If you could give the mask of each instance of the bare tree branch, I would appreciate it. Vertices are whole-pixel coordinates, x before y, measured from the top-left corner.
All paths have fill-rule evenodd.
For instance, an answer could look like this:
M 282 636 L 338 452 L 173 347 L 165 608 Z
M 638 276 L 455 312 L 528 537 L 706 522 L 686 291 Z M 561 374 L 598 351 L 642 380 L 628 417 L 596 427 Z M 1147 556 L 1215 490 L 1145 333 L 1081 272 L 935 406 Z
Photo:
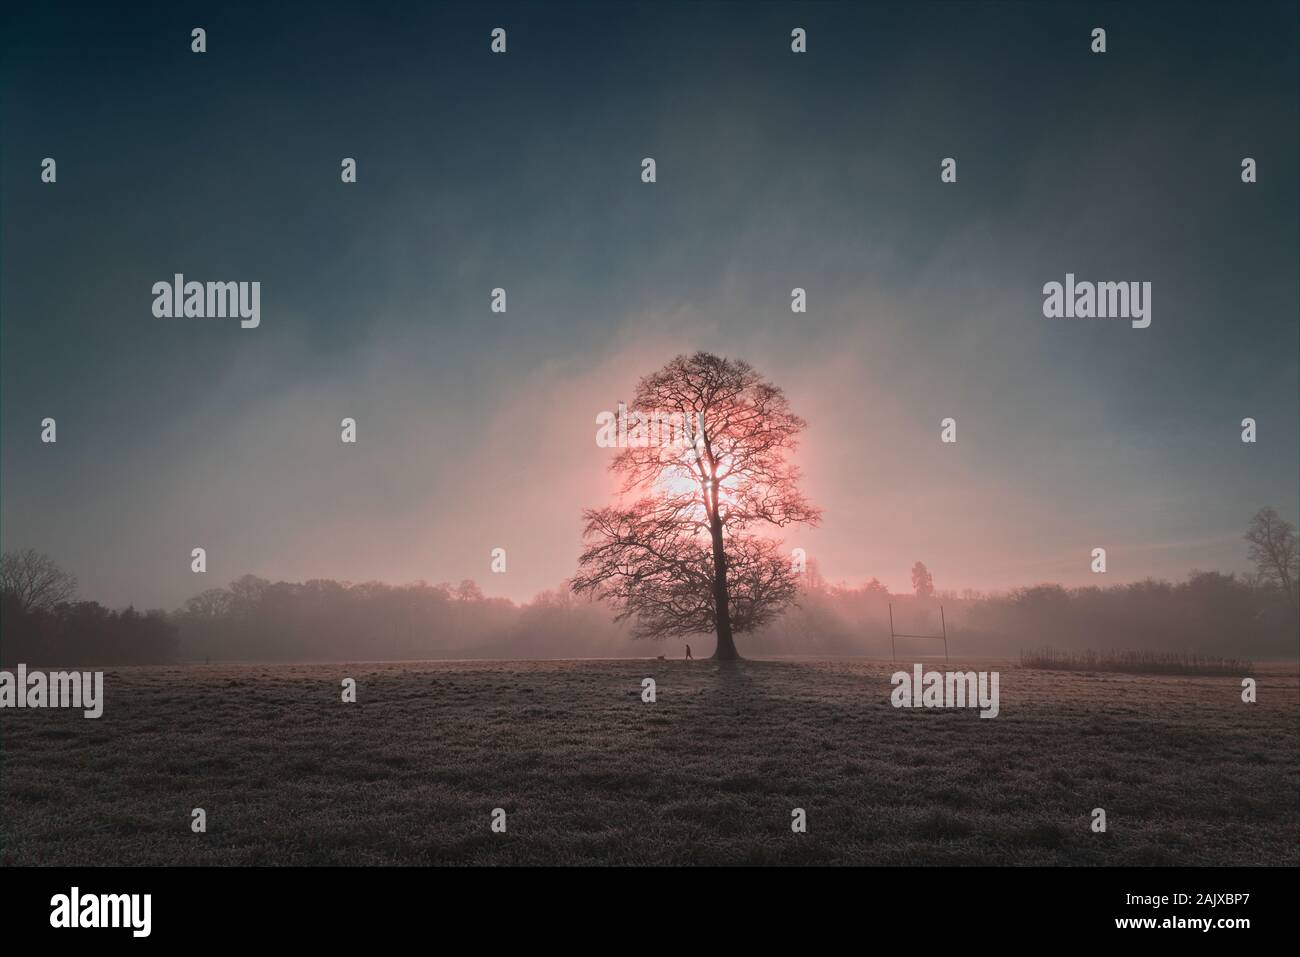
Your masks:
M 1260 577 L 1279 586 L 1288 600 L 1294 600 L 1297 571 L 1300 560 L 1295 526 L 1281 518 L 1273 507 L 1260 508 L 1252 519 L 1245 538 L 1250 544 L 1248 558 L 1256 564 Z
M 77 590 L 75 577 L 59 568 L 48 556 L 29 548 L 5 553 L 0 558 L 0 594 L 15 600 L 24 612 L 40 610 L 47 611 L 72 598 Z

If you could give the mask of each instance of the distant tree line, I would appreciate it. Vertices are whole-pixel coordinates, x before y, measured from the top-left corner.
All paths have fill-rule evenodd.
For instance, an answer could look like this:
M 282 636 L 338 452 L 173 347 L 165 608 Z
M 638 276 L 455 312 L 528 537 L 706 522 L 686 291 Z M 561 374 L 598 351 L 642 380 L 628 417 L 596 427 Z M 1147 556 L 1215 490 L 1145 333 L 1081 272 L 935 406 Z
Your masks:
M 247 574 L 224 588 L 212 589 L 192 598 L 173 617 L 181 632 L 181 656 L 188 659 L 238 660 L 279 660 L 402 659 L 480 657 L 514 658 L 591 656 L 620 657 L 635 653 L 626 630 L 613 624 L 607 607 L 575 596 L 563 588 L 543 592 L 523 606 L 502 598 L 487 598 L 476 583 L 467 579 L 458 585 L 417 583 L 396 586 L 375 582 L 357 584 L 320 579 L 300 583 L 274 582 Z
M 1067 588 L 1057 584 L 1035 585 L 995 594 L 937 592 L 931 597 L 892 594 L 876 580 L 857 587 L 826 585 L 811 568 L 799 602 L 776 627 L 757 633 L 747 646 L 753 654 L 846 654 L 885 657 L 890 656 L 889 621 L 891 605 L 897 632 L 939 634 L 942 605 L 952 655 L 1017 656 L 1021 651 L 1049 646 L 1063 649 L 1108 651 L 1112 649 L 1294 659 L 1300 620 L 1296 604 L 1281 587 L 1262 579 L 1215 572 L 1194 572 L 1183 582 L 1150 580 L 1120 585 Z M 901 639 L 897 643 L 899 657 L 942 654 L 940 642 Z
M 485 596 L 478 585 L 352 583 L 320 579 L 300 583 L 274 582 L 250 575 L 192 597 L 176 612 L 111 611 L 94 602 L 74 600 L 76 582 L 42 554 L 29 550 L 0 557 L 0 662 L 39 664 L 120 664 L 177 661 L 275 661 L 384 660 L 469 657 L 505 658 L 618 657 L 681 654 L 680 642 L 633 642 L 631 626 L 615 622 L 607 604 L 574 594 L 564 584 L 523 604 Z M 912 571 L 913 594 L 893 594 L 875 578 L 861 585 L 827 584 L 811 560 L 800 577 L 798 605 L 744 638 L 744 651 L 753 655 L 859 655 L 889 657 L 889 610 L 899 632 L 936 633 L 943 606 L 953 655 L 1014 656 L 1029 648 L 1151 651 L 1270 658 L 1295 657 L 1300 618 L 1296 594 L 1296 530 L 1270 509 L 1261 509 L 1246 536 L 1257 572 L 1246 576 L 1198 571 L 1179 583 L 1151 580 L 1122 585 L 1078 587 L 1042 584 L 991 595 L 935 591 L 931 573 L 918 561 Z M 899 656 L 942 653 L 937 643 L 899 641 Z
M 156 663 L 171 660 L 176 652 L 179 630 L 163 610 L 141 613 L 132 608 L 113 611 L 93 601 L 75 600 L 76 580 L 41 553 L 28 549 L 0 555 L 0 664 L 69 665 Z
M 912 567 L 913 595 L 892 594 L 875 578 L 860 587 L 825 584 L 811 563 L 803 584 L 799 604 L 775 626 L 756 634 L 748 646 L 753 654 L 842 654 L 888 656 L 891 605 L 897 632 L 936 634 L 940 631 L 939 608 L 942 604 L 952 654 L 1015 656 L 1022 651 L 1049 646 L 1068 650 L 1127 651 L 1294 658 L 1300 622 L 1296 583 L 1300 552 L 1296 529 L 1269 506 L 1255 513 L 1244 536 L 1255 572 L 1244 576 L 1194 570 L 1183 583 L 1149 580 L 1120 585 L 1069 588 L 1056 584 L 1040 584 L 995 594 L 936 592 L 931 572 L 919 560 Z M 899 640 L 899 656 L 942 653 L 942 646 L 928 641 Z

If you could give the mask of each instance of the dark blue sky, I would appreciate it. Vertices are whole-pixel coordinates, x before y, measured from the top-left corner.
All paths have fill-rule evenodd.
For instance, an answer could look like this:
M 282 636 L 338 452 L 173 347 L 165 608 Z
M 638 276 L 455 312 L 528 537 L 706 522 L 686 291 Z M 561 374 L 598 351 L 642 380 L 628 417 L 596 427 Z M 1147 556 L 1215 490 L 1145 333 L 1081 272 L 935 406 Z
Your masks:
M 1254 509 L 1270 503 L 1295 520 L 1298 477 L 1297 17 L 1295 5 L 831 4 L 242 5 L 30 5 L 5 15 L 0 216 L 0 537 L 5 548 L 35 545 L 78 574 L 87 598 L 165 607 L 247 571 L 283 578 L 479 579 L 488 592 L 522 599 L 572 574 L 583 508 L 610 492 L 593 420 L 675 353 L 703 348 L 747 359 L 781 385 L 810 424 L 803 455 L 809 493 L 827 512 L 822 529 L 792 535 L 832 580 L 872 576 L 904 588 L 912 561 L 926 560 L 939 588 L 991 588 L 1047 580 L 1090 584 L 1089 551 L 1108 547 L 1111 582 L 1247 566 L 1241 534 Z M 1041 286 L 1070 272 L 1083 279 L 1151 281 L 1153 325 L 1044 319 Z M 261 281 L 262 324 L 154 318 L 150 287 L 179 271 L 191 279 Z M 188 570 L 194 545 L 209 549 L 206 580 Z M 508 548 L 508 574 L 487 573 L 491 548 Z M 341 417 L 358 419 L 358 445 L 339 443 Z M 937 442 L 942 417 L 958 419 L 958 444 Z M 341 157 L 358 159 L 359 183 L 339 183 Z M 508 29 L 509 53 L 489 54 L 489 31 Z M 39 443 L 42 417 L 58 419 L 58 445 Z M 1259 443 L 1238 441 L 1243 416 L 1259 420 Z M 1259 183 L 1240 183 L 1241 157 L 1258 159 Z M 808 289 L 809 313 L 790 313 L 791 287 Z M 958 183 L 939 183 L 939 160 L 957 158 Z M 1092 27 L 1108 29 L 1108 53 L 1088 52 Z M 808 29 L 809 53 L 789 52 L 792 27 Z M 58 159 L 58 184 L 39 182 L 44 156 Z M 509 291 L 505 316 L 487 308 L 494 286 Z M 643 156 L 658 160 L 658 183 L 639 182 Z M 208 30 L 208 53 L 190 53 L 192 27 Z

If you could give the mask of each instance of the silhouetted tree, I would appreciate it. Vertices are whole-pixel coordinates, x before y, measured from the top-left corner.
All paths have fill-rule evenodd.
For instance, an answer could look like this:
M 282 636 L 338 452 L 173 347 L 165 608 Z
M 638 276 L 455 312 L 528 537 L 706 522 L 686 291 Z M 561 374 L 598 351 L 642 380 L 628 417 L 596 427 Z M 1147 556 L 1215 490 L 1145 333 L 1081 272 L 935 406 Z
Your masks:
M 22 612 L 50 611 L 57 605 L 72 598 L 76 589 L 76 579 L 60 568 L 47 556 L 32 548 L 4 553 L 0 558 L 0 594 L 11 599 Z
M 137 612 L 133 607 L 114 612 L 93 601 L 62 602 L 48 609 L 38 608 L 24 609 L 14 595 L 6 594 L 0 600 L 0 633 L 4 634 L 0 648 L 0 662 L 7 664 L 19 662 L 35 665 L 145 664 L 171 661 L 176 649 L 177 629 L 162 611 Z
M 640 496 L 630 503 L 585 511 L 584 549 L 571 588 L 611 600 L 620 607 L 618 620 L 632 619 L 636 636 L 667 637 L 713 632 L 717 635 L 716 659 L 739 658 L 733 637 L 769 622 L 796 598 L 799 580 L 775 541 L 750 533 L 753 526 L 818 523 L 821 512 L 807 502 L 798 487 L 799 470 L 787 460 L 806 422 L 791 412 L 784 394 L 744 362 L 702 352 L 673 359 L 666 367 L 640 380 L 629 414 L 631 433 L 609 467 L 622 478 L 622 494 Z
M 458 601 L 482 601 L 484 598 L 484 593 L 478 583 L 470 579 L 463 579 L 455 590 L 455 596 Z
M 1250 545 L 1248 556 L 1256 565 L 1261 578 L 1280 587 L 1288 600 L 1294 600 L 1297 566 L 1300 562 L 1300 552 L 1297 547 L 1297 536 L 1295 527 L 1281 518 L 1273 507 L 1263 507 L 1253 517 L 1245 537 Z
M 931 574 L 923 562 L 917 561 L 912 568 L 911 573 L 912 586 L 918 598 L 929 598 L 934 592 L 933 578 Z

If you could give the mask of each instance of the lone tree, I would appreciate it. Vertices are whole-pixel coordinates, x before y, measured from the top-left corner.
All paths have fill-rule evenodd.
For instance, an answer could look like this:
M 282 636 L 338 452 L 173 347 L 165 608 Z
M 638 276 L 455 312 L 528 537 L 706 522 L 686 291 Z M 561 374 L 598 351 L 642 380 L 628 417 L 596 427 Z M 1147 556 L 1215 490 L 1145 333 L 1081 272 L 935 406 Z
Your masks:
M 923 562 L 917 561 L 912 568 L 911 573 L 912 584 L 916 595 L 920 598 L 928 598 L 934 593 L 933 577 Z
M 1300 564 L 1300 553 L 1297 548 L 1297 535 L 1295 527 L 1281 517 L 1273 507 L 1263 507 L 1253 517 L 1245 537 L 1250 545 L 1248 558 L 1256 564 L 1260 577 L 1279 586 L 1288 600 L 1294 600 L 1298 564 Z
M 797 597 L 798 579 L 791 560 L 779 553 L 779 542 L 752 533 L 754 527 L 816 524 L 821 516 L 798 489 L 799 470 L 787 460 L 806 422 L 790 411 L 785 395 L 746 363 L 700 352 L 676 357 L 661 370 L 643 378 L 618 433 L 618 451 L 609 468 L 623 479 L 619 504 L 585 511 L 584 549 L 571 589 L 610 600 L 621 608 L 618 620 L 633 619 L 635 637 L 666 638 L 713 632 L 717 637 L 716 660 L 739 659 L 733 636 L 767 624 Z
M 14 602 L 22 612 L 51 611 L 56 606 L 71 599 L 75 593 L 76 581 L 74 577 L 57 566 L 51 558 L 33 549 L 29 548 L 5 553 L 0 558 L 0 594 Z

